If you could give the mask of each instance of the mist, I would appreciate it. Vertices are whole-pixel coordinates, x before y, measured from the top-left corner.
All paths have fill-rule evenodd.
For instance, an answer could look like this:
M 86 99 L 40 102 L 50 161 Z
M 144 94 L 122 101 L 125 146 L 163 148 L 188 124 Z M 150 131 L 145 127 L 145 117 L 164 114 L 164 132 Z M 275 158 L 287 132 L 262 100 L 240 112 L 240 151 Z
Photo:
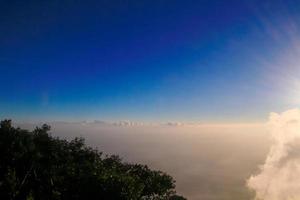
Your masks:
M 270 144 L 270 140 L 267 130 L 263 124 L 240 124 L 189 125 L 168 124 L 154 125 L 146 125 L 130 123 L 115 123 L 111 124 L 97 121 L 92 123 L 69 123 L 61 122 L 49 123 L 52 127 L 52 135 L 62 138 L 71 139 L 75 137 L 84 137 L 87 144 L 97 148 L 107 154 L 119 154 L 126 162 L 136 162 L 149 165 L 151 168 L 164 171 L 173 176 L 176 181 L 176 188 L 178 192 L 191 200 L 203 199 L 208 200 L 230 200 L 253 199 L 255 194 L 246 185 L 246 180 L 253 173 L 258 171 L 258 166 L 262 164 L 269 150 Z M 27 128 L 33 128 L 33 125 L 23 125 Z

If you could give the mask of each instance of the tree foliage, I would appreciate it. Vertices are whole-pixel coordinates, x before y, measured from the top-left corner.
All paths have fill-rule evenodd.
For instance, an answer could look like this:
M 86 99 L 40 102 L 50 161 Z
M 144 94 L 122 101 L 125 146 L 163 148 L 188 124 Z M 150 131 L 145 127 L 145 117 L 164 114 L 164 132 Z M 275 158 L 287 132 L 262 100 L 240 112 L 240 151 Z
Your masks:
M 49 136 L 50 126 L 46 125 L 37 128 L 33 131 L 25 130 L 13 127 L 10 120 L 3 120 L 0 125 L 0 199 L 23 200 L 45 200 L 50 199 L 57 200 L 74 199 L 78 200 L 85 199 L 139 200 L 168 200 L 177 199 L 184 200 L 184 198 L 175 194 L 175 182 L 172 177 L 160 171 L 155 171 L 150 169 L 145 165 L 124 163 L 118 156 L 106 156 L 102 153 L 85 145 L 83 138 L 76 138 L 71 141 L 64 140 Z

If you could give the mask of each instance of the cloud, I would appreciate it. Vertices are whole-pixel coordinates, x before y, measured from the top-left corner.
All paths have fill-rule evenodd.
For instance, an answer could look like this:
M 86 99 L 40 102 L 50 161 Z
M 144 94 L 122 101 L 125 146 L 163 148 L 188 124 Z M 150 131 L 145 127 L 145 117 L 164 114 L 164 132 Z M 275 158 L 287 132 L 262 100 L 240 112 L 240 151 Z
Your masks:
M 184 126 L 174 126 L 166 125 L 166 122 L 144 123 L 143 126 L 131 125 L 136 123 L 128 120 L 116 121 L 105 121 L 86 120 L 88 121 L 66 122 L 62 121 L 48 122 L 52 127 L 51 134 L 54 136 L 69 140 L 75 137 L 84 137 L 88 145 L 98 149 L 106 154 L 115 154 L 119 155 L 127 162 L 146 164 L 151 168 L 164 171 L 171 175 L 176 181 L 177 191 L 191 200 L 205 199 L 206 200 L 234 199 L 243 200 L 251 198 L 251 193 L 245 186 L 244 182 L 248 177 L 250 172 L 256 169 L 257 165 L 262 162 L 267 154 L 269 145 L 268 135 L 265 130 L 265 126 L 253 124 L 220 124 L 190 123 L 185 122 Z M 23 128 L 30 129 L 43 124 L 26 123 L 28 124 L 17 124 Z
M 144 124 L 140 122 L 136 122 L 127 120 L 123 120 L 123 121 L 112 122 L 111 124 L 117 126 L 143 126 Z
M 165 124 L 165 125 L 170 126 L 176 126 L 174 127 L 178 126 L 182 126 L 185 124 L 181 122 L 168 122 L 166 123 Z
M 268 125 L 270 129 L 273 142 L 273 144 L 266 159 L 264 164 L 261 166 L 261 170 L 259 174 L 253 175 L 248 179 L 247 183 L 248 187 L 256 192 L 256 199 L 271 200 L 296 200 L 300 199 L 300 127 L 300 109 L 293 109 L 282 113 L 282 114 L 271 113 Z
M 102 126 L 110 126 L 125 127 L 142 126 L 149 125 L 151 124 L 146 124 L 141 122 L 137 122 L 128 120 L 112 121 L 97 120 L 94 120 L 90 121 L 77 121 L 73 122 L 63 121 L 57 121 L 51 122 L 49 123 L 54 125 L 61 124 L 67 124 L 65 125 L 73 124 L 89 126 L 89 125 Z

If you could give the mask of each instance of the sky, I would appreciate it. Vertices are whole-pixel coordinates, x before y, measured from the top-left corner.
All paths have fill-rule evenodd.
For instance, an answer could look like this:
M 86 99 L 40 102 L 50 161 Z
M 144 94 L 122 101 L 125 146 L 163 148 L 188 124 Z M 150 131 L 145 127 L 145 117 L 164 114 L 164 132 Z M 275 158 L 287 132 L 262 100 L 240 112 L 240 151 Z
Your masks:
M 30 1 L 0 1 L 0 119 L 9 118 L 19 121 L 63 120 L 68 121 L 93 120 L 128 120 L 146 122 L 172 121 L 187 122 L 259 122 L 265 120 L 271 111 L 279 112 L 299 106 L 300 98 L 298 92 L 300 88 L 300 40 L 298 39 L 300 31 L 300 1 L 247 1 L 243 0 L 231 1 L 181 1 L 177 0 L 163 1 L 111 1 L 107 0 L 93 1 L 69 1 L 65 0 L 43 1 Z

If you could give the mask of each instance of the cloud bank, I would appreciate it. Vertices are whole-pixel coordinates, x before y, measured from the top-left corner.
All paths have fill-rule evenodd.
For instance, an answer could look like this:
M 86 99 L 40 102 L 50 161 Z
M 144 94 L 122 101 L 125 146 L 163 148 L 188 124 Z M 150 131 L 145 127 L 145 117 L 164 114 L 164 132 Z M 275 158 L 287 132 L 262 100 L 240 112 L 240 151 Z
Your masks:
M 119 155 L 127 162 L 146 164 L 151 168 L 164 171 L 171 175 L 176 180 L 177 192 L 185 196 L 190 200 L 249 200 L 253 198 L 253 194 L 245 185 L 245 181 L 252 172 L 256 170 L 258 165 L 264 161 L 269 149 L 270 145 L 268 134 L 265 128 L 265 124 L 218 124 L 166 122 L 148 123 L 141 125 L 135 122 L 125 121 L 105 121 L 89 120 L 91 121 L 71 122 L 47 122 L 52 128 L 51 132 L 52 136 L 70 140 L 76 137 L 84 137 L 88 145 L 98 149 L 106 154 L 115 154 Z M 16 124 L 23 128 L 32 129 L 43 124 L 27 124 Z
M 273 140 L 273 144 L 266 159 L 264 164 L 261 166 L 261 170 L 259 174 L 250 177 L 247 182 L 248 187 L 254 190 L 256 193 L 255 199 L 270 200 L 300 200 L 300 126 L 300 109 L 294 109 L 281 113 L 283 114 L 270 113 L 269 126 Z

